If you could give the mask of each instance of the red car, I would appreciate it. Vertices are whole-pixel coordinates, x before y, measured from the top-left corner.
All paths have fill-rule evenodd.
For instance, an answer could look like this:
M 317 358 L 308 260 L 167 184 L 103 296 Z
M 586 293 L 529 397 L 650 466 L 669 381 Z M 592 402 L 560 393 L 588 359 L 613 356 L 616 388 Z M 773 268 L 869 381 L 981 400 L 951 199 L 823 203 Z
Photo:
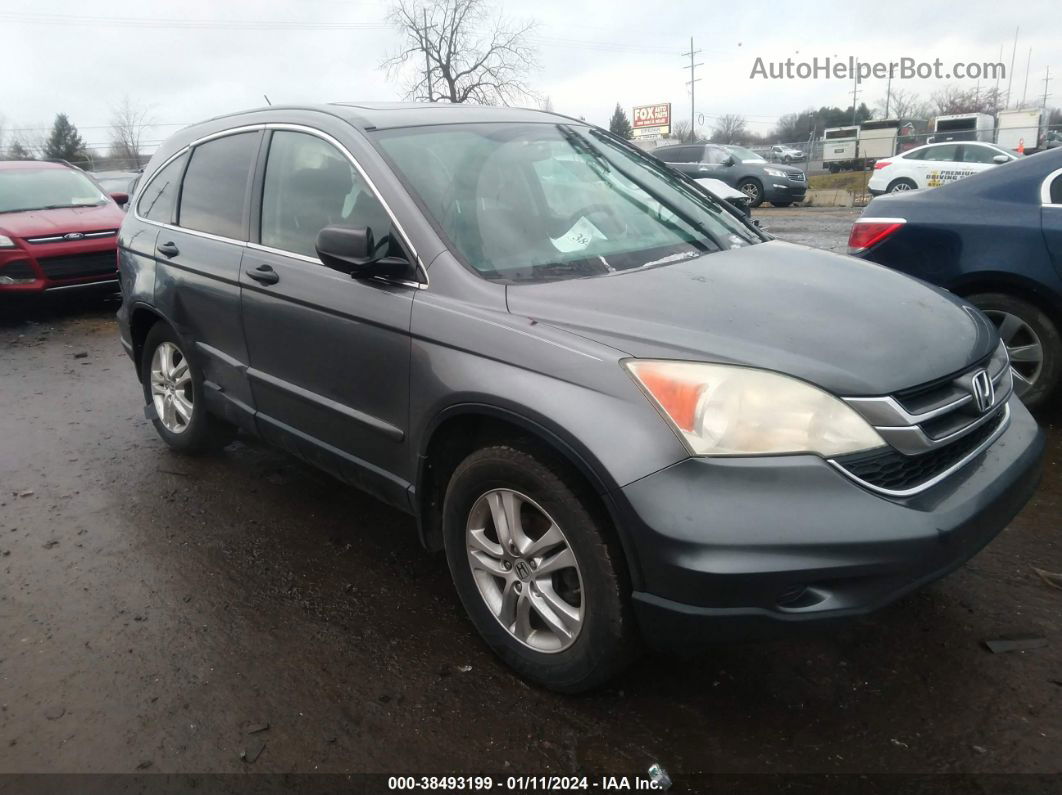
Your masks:
M 116 239 L 124 214 L 119 205 L 127 203 L 129 198 L 125 193 L 108 194 L 83 171 L 62 163 L 38 161 L 0 161 L 0 294 L 38 294 L 46 291 L 117 285 Z

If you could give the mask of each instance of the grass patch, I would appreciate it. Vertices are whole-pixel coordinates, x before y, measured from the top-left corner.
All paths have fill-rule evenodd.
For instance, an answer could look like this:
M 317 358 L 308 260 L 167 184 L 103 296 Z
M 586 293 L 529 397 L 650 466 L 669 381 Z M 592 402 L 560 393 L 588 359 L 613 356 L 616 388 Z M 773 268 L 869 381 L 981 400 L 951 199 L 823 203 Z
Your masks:
M 836 174 L 826 174 L 810 176 L 808 180 L 809 188 L 813 190 L 826 189 L 842 189 L 857 194 L 865 193 L 867 184 L 873 172 L 863 171 L 859 172 L 844 172 Z

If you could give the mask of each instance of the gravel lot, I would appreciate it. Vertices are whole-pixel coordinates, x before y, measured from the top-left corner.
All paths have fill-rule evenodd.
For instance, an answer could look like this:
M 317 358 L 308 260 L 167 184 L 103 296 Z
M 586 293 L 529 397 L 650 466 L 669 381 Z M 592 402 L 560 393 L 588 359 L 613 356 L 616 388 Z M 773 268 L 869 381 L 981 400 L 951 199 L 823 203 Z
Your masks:
M 141 393 L 117 338 L 112 299 L 3 312 L 0 339 L 0 772 L 209 772 L 570 773 L 643 774 L 650 761 L 660 761 L 680 784 L 684 773 L 1062 773 L 1062 594 L 1037 578 L 1031 567 L 1062 571 L 1062 436 L 1057 417 L 1041 417 L 1050 437 L 1044 481 L 1033 502 L 990 547 L 954 575 L 843 631 L 771 643 L 724 646 L 692 661 L 649 657 L 607 691 L 573 699 L 527 687 L 496 661 L 472 631 L 450 587 L 444 559 L 419 549 L 412 520 L 278 452 L 245 438 L 217 457 L 185 460 L 168 453 L 143 416 Z M 756 214 L 779 237 L 842 251 L 855 210 L 764 209 Z M 981 641 L 1012 633 L 1043 635 L 1049 645 L 1029 652 L 991 654 Z M 260 740 L 266 744 L 253 764 L 240 758 Z

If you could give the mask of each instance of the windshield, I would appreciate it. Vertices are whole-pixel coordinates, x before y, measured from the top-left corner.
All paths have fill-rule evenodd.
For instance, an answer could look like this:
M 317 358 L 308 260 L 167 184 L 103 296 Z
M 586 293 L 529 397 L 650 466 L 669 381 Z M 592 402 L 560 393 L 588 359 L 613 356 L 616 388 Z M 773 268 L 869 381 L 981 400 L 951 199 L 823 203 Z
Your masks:
M 376 133 L 377 144 L 440 231 L 448 238 L 452 250 L 476 271 L 487 278 L 520 281 L 587 277 L 659 265 L 760 242 L 765 239 L 710 196 L 663 164 L 597 130 L 579 125 L 509 124 L 450 125 L 399 129 Z
M 724 147 L 736 157 L 743 162 L 767 162 L 762 156 L 750 150 L 743 147 L 731 145 Z
M 92 181 L 80 172 L 67 168 L 42 168 L 38 169 L 16 169 L 0 171 L 0 212 L 12 212 L 82 206 L 94 206 L 105 202 L 106 198 Z

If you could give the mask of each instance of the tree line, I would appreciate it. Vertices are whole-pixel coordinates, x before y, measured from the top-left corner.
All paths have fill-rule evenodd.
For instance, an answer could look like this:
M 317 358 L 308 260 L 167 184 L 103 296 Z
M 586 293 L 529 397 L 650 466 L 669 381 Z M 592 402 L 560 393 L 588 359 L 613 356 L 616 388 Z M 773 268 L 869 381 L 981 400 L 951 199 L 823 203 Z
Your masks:
M 17 160 L 43 159 L 50 160 L 62 160 L 87 169 L 98 170 L 109 168 L 140 169 L 150 156 L 143 152 L 145 130 L 153 124 L 148 108 L 126 97 L 113 108 L 109 131 L 110 141 L 105 152 L 94 153 L 66 113 L 58 113 L 46 135 L 42 129 L 23 128 L 13 125 L 9 128 L 0 115 L 0 159 Z

